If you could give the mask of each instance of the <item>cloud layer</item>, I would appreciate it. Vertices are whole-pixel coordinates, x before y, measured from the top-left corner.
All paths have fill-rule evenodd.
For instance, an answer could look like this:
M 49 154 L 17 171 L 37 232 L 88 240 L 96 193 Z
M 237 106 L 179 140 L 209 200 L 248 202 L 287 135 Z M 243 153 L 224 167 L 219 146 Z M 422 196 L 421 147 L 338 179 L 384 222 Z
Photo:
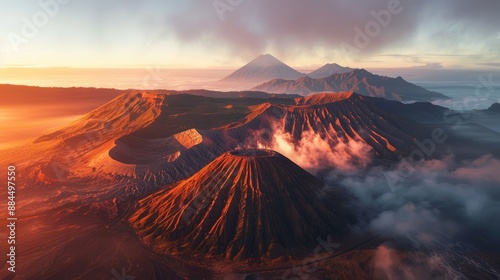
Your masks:
M 398 239 L 411 244 L 417 248 L 423 247 L 435 249 L 457 241 L 474 243 L 480 238 L 487 243 L 490 248 L 500 249 L 500 240 L 497 235 L 500 230 L 500 226 L 493 221 L 500 215 L 500 178 L 497 173 L 500 167 L 500 160 L 488 154 L 472 161 L 457 162 L 452 156 L 441 160 L 430 160 L 411 167 L 411 173 L 403 162 L 390 168 L 374 167 L 364 171 L 360 170 L 358 174 L 347 177 L 340 172 L 332 172 L 327 180 L 332 184 L 339 183 L 358 198 L 360 205 L 370 213 L 365 225 L 360 225 L 362 231 L 367 229 L 373 232 Z

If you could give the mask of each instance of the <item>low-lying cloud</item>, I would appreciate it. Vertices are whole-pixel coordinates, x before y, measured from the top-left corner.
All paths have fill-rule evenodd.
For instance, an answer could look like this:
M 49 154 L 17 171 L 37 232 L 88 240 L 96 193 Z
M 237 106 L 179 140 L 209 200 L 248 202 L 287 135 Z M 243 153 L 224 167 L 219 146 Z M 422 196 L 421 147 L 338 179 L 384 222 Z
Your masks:
M 439 160 L 429 160 L 412 167 L 412 172 L 408 172 L 408 168 L 403 162 L 391 167 L 373 167 L 366 170 L 361 170 L 353 176 L 343 177 L 336 172 L 326 178 L 332 185 L 339 184 L 354 195 L 361 207 L 367 211 L 369 217 L 364 225 L 360 225 L 361 231 L 366 230 L 409 242 L 416 247 L 434 248 L 453 241 L 470 242 L 478 241 L 470 236 L 479 237 L 493 248 L 500 249 L 500 240 L 497 234 L 500 230 L 500 225 L 494 222 L 500 214 L 500 178 L 497 174 L 500 166 L 500 161 L 490 155 L 486 155 L 472 161 L 456 162 L 452 156 Z M 399 176 L 399 180 L 392 182 L 393 176 Z
M 396 210 L 389 210 L 381 212 L 380 214 L 369 223 L 369 227 L 372 231 L 392 236 L 392 237 L 405 238 L 415 246 L 419 247 L 422 243 L 427 246 L 431 246 L 438 241 L 439 238 L 453 235 L 457 229 L 457 226 L 450 222 L 440 220 L 436 213 L 421 207 L 417 207 L 413 204 L 409 203 Z
M 298 143 L 294 142 L 292 136 L 288 133 L 275 133 L 271 142 L 269 148 L 279 152 L 293 161 L 304 169 L 312 170 L 320 168 L 326 168 L 331 167 L 344 172 L 352 172 L 361 167 L 365 167 L 370 163 L 371 159 L 366 156 L 371 149 L 371 147 L 364 143 L 350 139 L 346 143 L 340 142 L 332 146 L 328 141 L 321 138 L 320 135 L 312 132 L 304 132 Z
M 474 180 L 483 181 L 500 184 L 500 160 L 496 159 L 491 155 L 486 155 L 471 162 L 465 166 L 457 169 L 453 171 L 451 175 L 457 178 L 470 181 Z
M 304 131 L 299 140 L 295 140 L 291 134 L 285 131 L 281 125 L 274 123 L 271 130 L 253 132 L 246 143 L 241 147 L 261 148 L 265 148 L 277 151 L 303 168 L 313 173 L 317 171 L 332 168 L 346 174 L 356 172 L 361 168 L 365 168 L 371 163 L 372 159 L 371 154 L 372 148 L 364 142 L 348 139 L 344 142 L 340 141 L 336 144 L 330 140 L 324 139 L 321 135 L 311 131 Z

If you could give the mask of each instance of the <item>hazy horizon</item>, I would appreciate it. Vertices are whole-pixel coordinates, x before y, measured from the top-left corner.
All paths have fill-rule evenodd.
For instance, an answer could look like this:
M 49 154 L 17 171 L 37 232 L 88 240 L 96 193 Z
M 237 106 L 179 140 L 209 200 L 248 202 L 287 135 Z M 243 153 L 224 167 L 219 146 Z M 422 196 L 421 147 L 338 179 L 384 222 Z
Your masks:
M 178 90 L 195 89 L 188 86 L 202 82 L 216 82 L 244 65 L 234 68 L 167 68 L 159 66 L 140 68 L 89 68 L 67 67 L 16 67 L 0 68 L 0 83 L 5 84 L 51 87 L 87 87 L 129 89 L 165 89 Z M 492 85 L 499 86 L 500 82 L 496 77 L 500 76 L 500 71 L 473 69 L 456 69 L 413 67 L 403 67 L 381 68 L 361 67 L 377 75 L 386 76 L 394 78 L 400 76 L 410 82 L 421 85 L 432 83 L 446 85 L 458 83 L 479 83 L 478 77 L 492 75 Z M 307 74 L 322 66 L 305 68 L 290 66 L 303 74 Z M 351 67 L 351 65 L 340 65 L 346 67 Z M 87 76 L 81 77 L 82 74 Z

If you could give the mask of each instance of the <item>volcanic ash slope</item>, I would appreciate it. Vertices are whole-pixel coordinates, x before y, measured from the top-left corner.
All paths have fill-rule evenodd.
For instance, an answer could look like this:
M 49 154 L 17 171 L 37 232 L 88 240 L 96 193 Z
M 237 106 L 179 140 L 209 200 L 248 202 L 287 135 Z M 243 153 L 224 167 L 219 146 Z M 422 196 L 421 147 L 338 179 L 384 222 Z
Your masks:
M 216 159 L 193 176 L 181 182 L 172 189 L 159 191 L 139 201 L 136 212 L 130 217 L 129 221 L 146 243 L 163 252 L 176 252 L 199 255 L 221 257 L 238 261 L 250 259 L 275 259 L 288 256 L 303 255 L 304 251 L 310 254 L 316 245 L 318 237 L 324 238 L 328 236 L 340 241 L 349 231 L 350 225 L 355 222 L 355 217 L 347 205 L 347 201 L 341 191 L 330 188 L 326 192 L 322 182 L 279 153 L 268 150 L 235 150 L 226 153 Z

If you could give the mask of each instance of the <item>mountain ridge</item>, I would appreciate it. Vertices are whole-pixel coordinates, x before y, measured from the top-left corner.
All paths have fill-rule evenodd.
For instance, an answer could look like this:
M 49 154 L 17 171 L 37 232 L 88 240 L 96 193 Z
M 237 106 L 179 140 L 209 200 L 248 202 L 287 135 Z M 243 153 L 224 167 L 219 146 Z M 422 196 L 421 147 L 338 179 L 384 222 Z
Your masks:
M 239 146 L 248 144 L 253 148 L 259 141 L 268 146 L 269 137 L 260 139 L 252 138 L 262 130 L 289 136 L 290 145 L 298 145 L 304 134 L 316 134 L 332 149 L 343 154 L 346 160 L 356 162 L 360 156 L 349 146 L 353 141 L 372 149 L 364 155 L 387 160 L 394 159 L 409 152 L 417 135 L 404 129 L 405 125 L 399 120 L 391 117 L 370 103 L 366 97 L 350 92 L 345 94 L 329 93 L 295 99 L 259 99 L 239 98 L 223 99 L 186 95 L 138 94 L 124 94 L 111 102 L 91 112 L 81 119 L 59 130 L 38 138 L 31 150 L 41 150 L 37 155 L 43 158 L 46 150 L 57 149 L 78 149 L 79 159 L 67 159 L 62 155 L 56 159 L 46 159 L 29 170 L 43 182 L 56 180 L 58 176 L 54 174 L 52 161 L 67 163 L 59 171 L 61 180 L 74 173 L 90 172 L 97 180 L 117 180 L 132 179 L 144 182 L 146 187 L 142 191 L 159 184 L 173 183 L 182 180 L 198 171 L 206 164 L 222 154 Z M 32 154 L 24 149 L 27 156 Z
M 315 79 L 308 77 L 304 77 L 294 80 L 277 79 L 269 81 L 251 89 L 261 91 L 272 93 L 282 93 L 306 95 L 313 93 L 328 91 L 339 92 L 350 91 L 354 91 L 359 94 L 374 97 L 382 97 L 390 100 L 407 101 L 430 101 L 440 99 L 448 99 L 448 97 L 440 93 L 429 91 L 419 86 L 409 83 L 400 77 L 394 78 L 373 74 L 364 69 L 355 69 L 350 72 L 339 74 L 335 74 L 325 78 Z

